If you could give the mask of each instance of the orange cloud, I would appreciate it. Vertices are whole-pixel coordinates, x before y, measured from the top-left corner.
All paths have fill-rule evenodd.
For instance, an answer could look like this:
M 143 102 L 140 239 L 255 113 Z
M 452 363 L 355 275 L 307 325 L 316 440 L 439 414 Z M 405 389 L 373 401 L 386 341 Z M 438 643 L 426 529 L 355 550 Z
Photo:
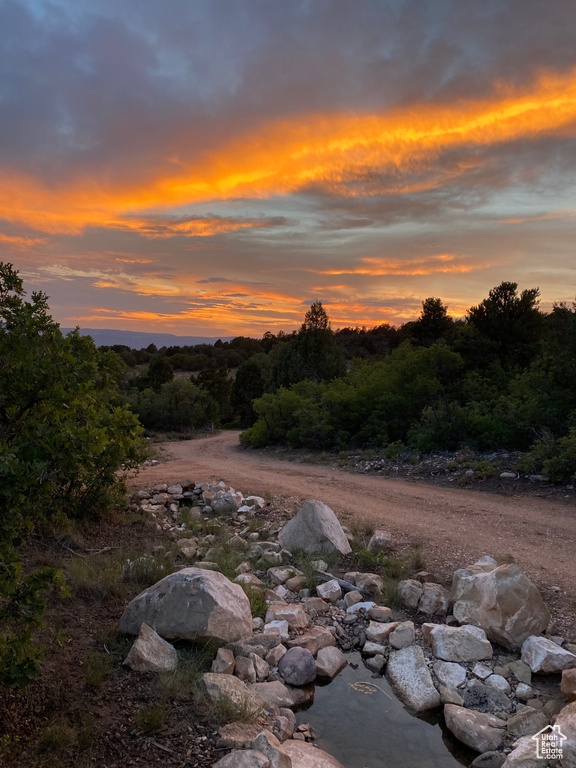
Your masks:
M 465 273 L 480 269 L 484 269 L 493 265 L 486 263 L 463 263 L 466 257 L 449 253 L 447 254 L 438 254 L 405 260 L 370 257 L 365 257 L 359 260 L 367 266 L 351 268 L 324 270 L 308 270 L 318 274 L 327 275 L 351 275 L 384 276 L 390 275 L 413 276 L 420 276 L 438 273 Z
M 465 176 L 481 161 L 477 160 L 452 163 L 447 170 L 437 163 L 445 150 L 477 146 L 491 146 L 515 140 L 533 141 L 545 135 L 574 135 L 576 116 L 576 71 L 566 75 L 544 74 L 528 88 L 513 88 L 497 82 L 492 98 L 398 108 L 379 114 L 309 114 L 286 120 L 266 123 L 186 162 L 181 161 L 177 172 L 168 175 L 150 167 L 146 180 L 135 183 L 113 177 L 109 168 L 50 187 L 30 176 L 5 175 L 0 181 L 0 218 L 25 223 L 45 232 L 78 232 L 89 226 L 131 228 L 130 214 L 162 210 L 181 205 L 235 197 L 254 198 L 289 194 L 312 185 L 340 195 L 400 194 L 434 188 Z M 210 234 L 211 223 L 193 225 L 185 234 Z M 406 179 L 410 174 L 418 174 L 418 180 Z M 188 143 L 188 135 L 182 139 L 183 148 Z
M 4 243 L 18 249 L 27 249 L 39 245 L 44 244 L 48 241 L 46 238 L 15 236 L 0 233 L 0 243 Z

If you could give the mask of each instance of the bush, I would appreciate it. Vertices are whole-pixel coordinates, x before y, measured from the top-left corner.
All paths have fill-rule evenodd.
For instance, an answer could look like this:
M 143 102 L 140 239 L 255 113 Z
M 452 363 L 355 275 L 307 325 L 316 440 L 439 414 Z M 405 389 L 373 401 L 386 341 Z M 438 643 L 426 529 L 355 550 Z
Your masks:
M 21 279 L 11 265 L 0 262 L 0 456 L 0 550 L 2 566 L 0 573 L 0 684 L 16 686 L 26 682 L 35 674 L 41 653 L 33 644 L 33 633 L 41 626 L 46 594 L 52 587 L 63 588 L 63 578 L 50 568 L 23 577 L 17 547 L 33 530 L 49 530 L 67 520 L 95 517 L 125 499 L 125 486 L 117 469 L 135 469 L 147 455 L 138 420 L 119 400 L 118 382 L 125 365 L 115 352 L 98 350 L 91 339 L 74 331 L 65 337 L 48 313 L 47 296 L 37 291 L 26 301 Z

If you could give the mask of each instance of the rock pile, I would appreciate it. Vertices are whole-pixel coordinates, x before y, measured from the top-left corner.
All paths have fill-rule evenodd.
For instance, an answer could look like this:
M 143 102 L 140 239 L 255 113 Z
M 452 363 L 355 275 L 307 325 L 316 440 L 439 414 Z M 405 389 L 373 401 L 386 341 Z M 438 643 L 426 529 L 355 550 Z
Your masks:
M 282 529 L 264 521 L 257 532 L 244 523 L 267 506 L 263 498 L 245 497 L 224 484 L 196 486 L 190 482 L 139 492 L 137 502 L 177 544 L 183 559 L 195 562 L 144 591 L 126 609 L 121 620 L 121 630 L 140 635 L 127 660 L 146 657 L 146 647 L 153 644 L 162 660 L 154 659 L 151 664 L 173 663 L 168 640 L 213 637 L 225 642 L 203 680 L 207 695 L 267 716 L 268 730 L 227 726 L 220 731 L 223 745 L 237 749 L 217 763 L 218 768 L 237 767 L 338 768 L 338 761 L 305 742 L 312 738 L 311 730 L 301 726 L 298 731 L 293 711 L 314 698 L 314 682 L 333 679 L 347 665 L 345 651 L 359 650 L 369 671 L 385 676 L 407 708 L 417 714 L 443 705 L 447 725 L 456 738 L 481 754 L 475 765 L 529 766 L 527 743 L 541 730 L 560 722 L 567 737 L 564 768 L 576 766 L 576 648 L 551 634 L 544 636 L 551 618 L 536 588 L 516 565 L 499 565 L 490 557 L 455 572 L 451 592 L 423 572 L 398 584 L 403 610 L 375 603 L 384 588 L 379 574 L 352 571 L 339 578 L 329 576 L 327 563 L 317 560 L 313 566 L 325 581 L 317 586 L 315 596 L 307 586 L 307 577 L 294 566 L 290 546 L 320 554 L 350 551 L 350 538 L 328 506 L 309 500 Z M 188 504 L 193 514 L 225 517 L 235 531 L 226 542 L 246 557 L 233 583 L 212 568 L 210 557 L 214 536 L 187 537 L 179 517 L 182 504 Z M 264 618 L 251 619 L 249 603 L 239 584 L 259 588 L 267 604 Z M 381 530 L 371 543 L 375 551 L 388 551 L 391 537 Z M 541 690 L 537 678 L 562 673 L 562 684 Z

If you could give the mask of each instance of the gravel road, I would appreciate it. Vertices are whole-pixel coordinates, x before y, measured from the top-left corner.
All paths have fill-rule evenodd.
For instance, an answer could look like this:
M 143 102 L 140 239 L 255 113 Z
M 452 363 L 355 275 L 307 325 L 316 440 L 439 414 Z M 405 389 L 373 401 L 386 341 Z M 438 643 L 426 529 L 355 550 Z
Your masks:
M 573 503 L 554 502 L 521 495 L 505 497 L 461 489 L 441 488 L 418 481 L 354 474 L 324 466 L 284 461 L 239 447 L 238 432 L 227 431 L 213 437 L 160 444 L 167 462 L 143 470 L 133 484 L 138 487 L 148 487 L 158 482 L 172 482 L 190 478 L 198 482 L 223 480 L 244 493 L 270 493 L 292 498 L 295 506 L 300 500 L 312 498 L 328 504 L 346 525 L 356 519 L 369 521 L 391 532 L 398 543 L 420 542 L 427 567 L 448 583 L 453 569 L 469 564 L 482 555 L 489 554 L 496 558 L 512 557 L 544 591 L 560 629 L 569 630 L 573 638 L 576 610 L 576 510 Z

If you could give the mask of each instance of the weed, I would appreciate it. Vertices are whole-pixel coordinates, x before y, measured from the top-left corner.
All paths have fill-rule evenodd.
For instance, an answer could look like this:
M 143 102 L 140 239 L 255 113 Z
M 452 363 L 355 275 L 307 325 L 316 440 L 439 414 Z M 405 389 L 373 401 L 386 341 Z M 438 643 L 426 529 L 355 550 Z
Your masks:
M 95 687 L 100 687 L 109 674 L 112 660 L 110 655 L 97 652 L 91 652 L 86 658 L 84 662 L 84 675 L 86 684 Z
M 55 720 L 43 730 L 39 738 L 37 746 L 38 752 L 42 753 L 62 751 L 72 745 L 76 739 L 76 733 L 74 728 L 64 720 L 60 718 Z
M 242 587 L 250 602 L 251 613 L 253 618 L 264 618 L 267 608 L 267 604 L 262 590 L 250 585 L 242 584 Z
M 224 543 L 211 549 L 210 560 L 216 564 L 223 575 L 230 579 L 236 578 L 236 569 L 245 559 L 245 553 L 233 548 L 228 543 Z
M 172 708 L 166 704 L 157 704 L 143 707 L 137 712 L 135 718 L 135 725 L 144 733 L 150 734 L 159 732 L 166 724 Z
M 175 552 L 168 550 L 160 550 L 158 552 L 141 556 L 129 556 L 124 558 L 123 567 L 123 578 L 125 582 L 134 584 L 141 588 L 145 588 L 154 584 L 174 571 Z
M 475 463 L 472 467 L 479 479 L 487 479 L 495 475 L 496 471 L 495 465 L 485 460 L 480 461 Z
M 116 555 L 104 554 L 84 558 L 74 557 L 68 562 L 66 568 L 70 583 L 71 590 L 74 595 L 87 599 L 105 599 L 109 597 L 126 598 L 126 589 L 123 584 L 124 570 Z
M 226 697 L 221 697 L 218 701 L 214 702 L 214 719 L 222 721 L 226 723 L 237 722 L 249 723 L 254 721 L 262 714 L 265 705 L 255 705 L 253 701 L 247 697 L 243 698 L 241 702 L 234 702 Z
M 399 590 L 398 581 L 387 577 L 384 581 L 382 594 L 379 599 L 383 604 L 390 608 L 399 607 L 402 605 L 402 599 Z
M 421 549 L 421 542 L 414 542 L 411 546 L 412 550 L 408 558 L 407 566 L 408 570 L 413 571 L 419 571 L 425 568 L 425 563 L 423 555 Z
M 197 689 L 202 673 L 202 666 L 196 659 L 192 659 L 172 671 L 160 673 L 158 680 L 158 685 L 160 690 L 166 697 L 182 699 L 191 698 L 197 693 Z

